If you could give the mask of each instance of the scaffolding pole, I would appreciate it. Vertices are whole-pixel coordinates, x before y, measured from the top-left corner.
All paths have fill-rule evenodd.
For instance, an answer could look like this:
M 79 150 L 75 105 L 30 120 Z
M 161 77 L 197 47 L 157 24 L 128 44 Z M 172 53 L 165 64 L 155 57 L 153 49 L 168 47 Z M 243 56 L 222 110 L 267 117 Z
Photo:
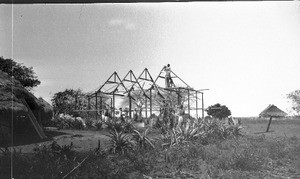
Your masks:
M 90 97 L 88 97 L 88 110 L 90 110 Z M 88 111 L 88 119 L 90 117 L 90 113 Z
M 116 103 L 115 99 L 116 101 L 115 93 L 114 91 L 113 95 L 112 104 L 112 109 L 113 117 L 116 117 L 115 108 L 115 101 Z
M 102 122 L 102 97 L 100 95 L 100 119 Z
M 147 101 L 148 103 L 147 98 L 145 95 L 145 117 L 147 118 L 148 117 L 147 112 Z
M 198 92 L 196 90 L 196 115 L 198 121 L 198 99 L 197 94 Z
M 96 93 L 95 96 L 95 101 L 96 115 L 96 121 L 98 118 L 98 110 L 97 112 L 98 108 L 98 93 Z
M 202 119 L 204 119 L 204 103 L 203 92 L 201 92 L 202 98 Z
M 131 113 L 132 109 L 132 101 L 131 96 L 131 92 L 130 90 L 128 94 L 129 102 L 129 117 L 131 120 L 132 116 L 132 111 Z
M 152 114 L 152 89 L 150 89 L 150 95 L 149 93 L 150 101 L 150 117 Z
M 188 108 L 189 120 L 190 118 L 190 90 L 188 90 Z

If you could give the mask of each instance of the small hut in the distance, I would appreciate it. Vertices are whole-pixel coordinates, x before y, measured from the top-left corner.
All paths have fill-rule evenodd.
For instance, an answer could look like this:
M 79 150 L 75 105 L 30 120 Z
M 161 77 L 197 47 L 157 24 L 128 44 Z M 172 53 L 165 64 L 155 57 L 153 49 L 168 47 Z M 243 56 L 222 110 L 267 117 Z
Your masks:
M 268 107 L 259 114 L 259 117 L 266 117 L 270 118 L 266 132 L 270 131 L 269 130 L 270 125 L 273 117 L 276 118 L 281 118 L 286 116 L 287 114 L 276 106 L 272 104 L 271 103 Z
M 269 116 L 276 117 L 284 117 L 288 114 L 286 113 L 273 104 L 270 104 L 268 107 L 259 114 L 259 117 L 271 117 Z

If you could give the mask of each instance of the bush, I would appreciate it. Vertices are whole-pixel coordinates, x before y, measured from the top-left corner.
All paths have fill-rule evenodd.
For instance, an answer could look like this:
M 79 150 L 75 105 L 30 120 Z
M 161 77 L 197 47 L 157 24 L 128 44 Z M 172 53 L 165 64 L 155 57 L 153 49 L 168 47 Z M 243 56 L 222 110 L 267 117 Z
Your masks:
M 73 150 L 72 144 L 68 145 L 60 146 L 54 142 L 48 146 L 42 145 L 43 146 L 38 146 L 34 149 L 34 153 L 30 155 L 25 154 L 20 151 L 13 150 L 11 154 L 8 150 L 0 152 L 1 159 L 0 165 L 0 169 L 1 177 L 6 176 L 10 176 L 10 168 L 11 156 L 13 156 L 14 177 L 17 178 L 45 177 L 46 178 L 60 178 L 74 167 L 78 162 L 75 157 L 75 153 Z
M 85 128 L 86 126 L 85 122 L 84 121 L 81 117 L 74 117 L 70 115 L 66 114 L 60 114 L 56 116 L 55 116 L 53 120 L 54 123 L 56 127 L 58 127 L 60 129 L 78 129 L 80 130 Z
M 84 123 L 85 123 L 86 128 L 89 129 L 93 129 L 91 128 L 95 127 L 94 122 L 92 119 L 88 118 L 86 118 Z
M 106 125 L 107 125 L 107 129 L 111 130 L 115 130 L 119 132 L 124 131 L 122 132 L 128 133 L 132 133 L 135 128 L 131 122 L 125 122 L 115 119 L 117 120 L 111 119 L 113 120 L 110 120 L 106 122 L 103 123 Z
M 95 126 L 97 129 L 98 130 L 99 130 L 103 127 L 103 123 L 100 121 L 96 121 Z

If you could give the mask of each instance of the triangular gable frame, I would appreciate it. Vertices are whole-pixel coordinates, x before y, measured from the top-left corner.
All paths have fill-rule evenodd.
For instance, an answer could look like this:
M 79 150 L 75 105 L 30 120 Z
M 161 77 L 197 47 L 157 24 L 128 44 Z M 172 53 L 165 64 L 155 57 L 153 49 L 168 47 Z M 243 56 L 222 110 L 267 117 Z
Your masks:
M 174 79 L 172 78 L 177 78 L 183 83 L 187 86 L 185 87 L 192 89 L 187 83 L 183 80 L 175 73 L 171 70 L 170 69 L 171 73 L 171 78 Z M 165 67 L 163 67 L 160 72 L 158 76 L 157 77 L 154 82 L 155 82 L 155 85 L 159 79 L 160 78 L 165 79 L 165 76 L 161 74 L 165 73 L 164 70 Z M 175 85 L 174 83 L 174 87 L 177 87 Z
M 127 89 L 122 82 L 122 81 L 117 73 L 118 72 L 114 72 L 106 81 L 95 93 L 101 93 L 109 95 L 113 95 L 113 94 L 115 95 L 124 96 L 124 93 L 127 93 L 128 91 Z M 116 84 L 117 86 L 113 88 L 114 89 L 109 92 L 105 91 L 102 91 L 105 86 L 109 84 Z M 120 86 L 126 91 L 122 94 L 116 93 L 119 92 L 119 88 Z
M 132 84 L 129 89 L 127 87 L 127 93 L 128 93 L 132 91 L 134 91 L 134 86 L 137 85 L 142 92 L 144 97 L 145 95 L 149 100 L 149 98 L 148 94 L 147 96 L 143 88 L 138 81 L 132 70 L 130 70 L 125 76 L 122 81 L 123 85 L 126 82 L 128 82 Z M 134 99 L 133 96 L 132 98 Z M 128 78 L 129 76 L 129 80 Z
M 139 76 L 137 80 L 140 81 L 147 81 L 152 83 L 151 87 L 149 89 L 145 89 L 146 93 L 147 92 L 152 89 L 153 89 L 157 90 L 160 97 L 163 98 L 165 97 L 161 94 L 159 89 L 152 77 L 148 69 L 146 67 Z

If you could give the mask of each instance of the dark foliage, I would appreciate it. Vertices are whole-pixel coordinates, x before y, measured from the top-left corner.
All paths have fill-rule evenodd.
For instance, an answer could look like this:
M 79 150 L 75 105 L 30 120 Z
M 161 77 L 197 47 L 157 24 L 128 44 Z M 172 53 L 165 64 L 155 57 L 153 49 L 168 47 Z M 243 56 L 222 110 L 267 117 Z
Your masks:
M 224 105 L 222 105 L 218 103 L 217 104 L 210 106 L 206 109 L 207 114 L 213 117 L 217 118 L 221 120 L 231 115 L 231 111 Z
M 20 63 L 18 63 L 11 59 L 6 59 L 2 57 L 0 57 L 0 70 L 7 73 L 10 76 L 12 76 L 22 84 L 27 90 L 31 90 L 32 88 L 37 86 L 41 83 L 38 79 L 34 72 L 32 67 L 27 67 Z
M 292 92 L 288 94 L 287 93 L 287 98 L 292 101 L 293 107 L 292 105 L 292 109 L 296 112 L 299 117 L 300 115 L 300 90 L 296 90 Z
M 76 101 L 79 95 L 82 95 L 82 93 L 80 90 L 66 89 L 66 90 L 62 92 L 58 92 L 54 94 L 53 98 L 51 99 L 53 108 L 55 115 L 62 113 L 71 115 L 76 117 L 78 116 L 78 112 L 75 111 L 77 106 L 76 105 L 77 101 Z

